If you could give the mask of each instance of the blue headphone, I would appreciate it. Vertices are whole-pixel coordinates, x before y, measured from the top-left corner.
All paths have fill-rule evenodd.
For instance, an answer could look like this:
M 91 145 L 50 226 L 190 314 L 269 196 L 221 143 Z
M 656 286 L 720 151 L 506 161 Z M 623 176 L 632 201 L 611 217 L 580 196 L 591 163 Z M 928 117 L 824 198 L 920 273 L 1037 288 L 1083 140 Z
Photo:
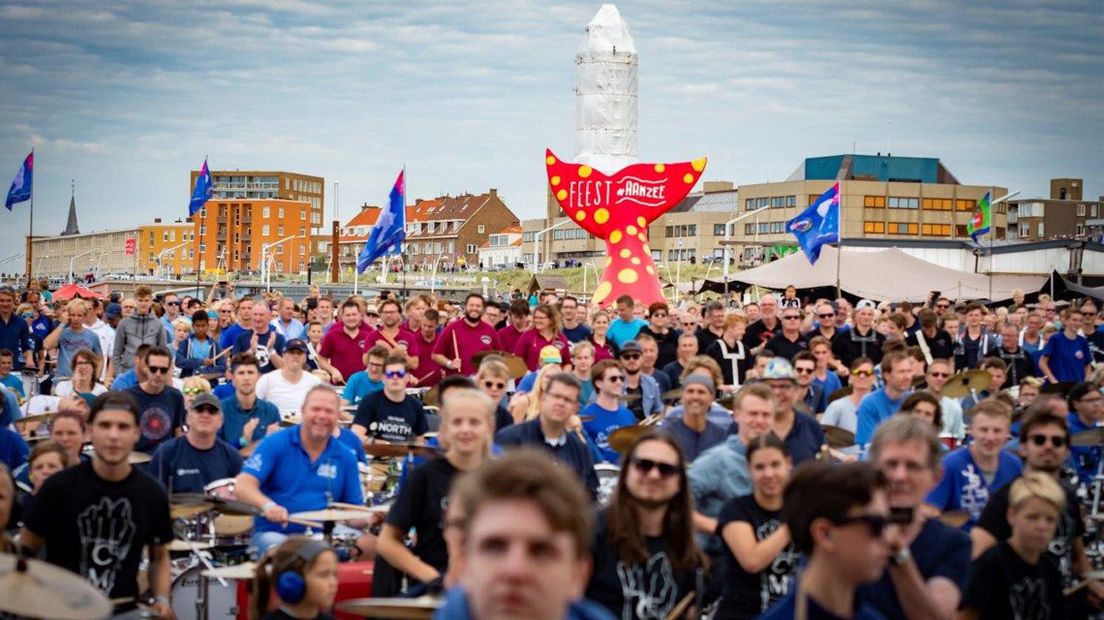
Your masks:
M 294 563 L 296 559 L 302 559 L 308 568 L 321 552 L 332 550 L 330 546 L 324 542 L 311 539 L 302 545 L 280 571 L 276 579 L 275 589 L 280 599 L 286 603 L 295 604 L 301 601 L 306 593 L 306 583 L 303 574 L 289 568 L 290 564 Z

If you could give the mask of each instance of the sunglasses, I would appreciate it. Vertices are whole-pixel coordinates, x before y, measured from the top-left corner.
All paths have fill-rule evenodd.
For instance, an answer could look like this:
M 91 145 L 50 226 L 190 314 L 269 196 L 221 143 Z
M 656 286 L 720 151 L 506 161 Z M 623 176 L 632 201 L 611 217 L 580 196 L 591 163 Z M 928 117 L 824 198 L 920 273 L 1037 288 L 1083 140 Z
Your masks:
M 1027 438 L 1033 445 L 1041 447 L 1049 441 L 1053 447 L 1060 448 L 1066 445 L 1066 438 L 1063 436 L 1032 435 Z
M 610 376 L 605 378 L 605 381 L 612 382 L 623 382 L 624 378 L 620 375 L 613 375 L 615 376 Z
M 487 389 L 495 389 L 500 390 L 505 388 L 507 384 L 505 383 L 489 381 L 484 381 L 483 386 Z
M 35 314 L 31 313 L 24 313 L 19 316 L 24 319 L 31 319 L 35 318 Z
M 640 359 L 641 355 L 633 353 L 634 354 L 624 354 L 620 356 L 620 360 L 630 360 L 628 361 Z
M 682 322 L 682 325 L 687 327 L 691 327 L 696 325 L 696 322 L 692 321 L 686 321 Z
M 951 376 L 951 374 L 950 373 L 938 372 L 930 372 L 929 375 L 935 378 L 947 378 Z
M 197 395 L 204 392 L 203 388 L 197 387 L 185 387 L 181 390 L 184 395 Z
M 825 319 L 834 318 L 836 314 L 832 313 L 824 313 L 822 314 L 817 314 L 818 318 Z
M 944 310 L 950 308 L 949 304 L 937 304 L 935 307 L 938 309 L 942 309 Z
M 874 375 L 874 370 L 854 370 L 851 374 L 855 376 L 862 377 L 869 377 Z
M 843 518 L 831 521 L 838 526 L 844 526 L 856 523 L 860 523 L 866 526 L 871 536 L 875 538 L 881 537 L 890 521 L 887 517 L 880 515 L 859 515 L 859 516 Z
M 815 371 L 815 369 L 803 368 L 795 368 L 795 372 L 799 374 L 813 374 Z
M 646 475 L 654 469 L 658 470 L 661 477 L 668 478 L 678 473 L 681 469 L 676 465 L 654 461 L 650 459 L 638 458 L 633 458 L 631 462 L 634 468 L 642 475 Z
M 212 415 L 217 415 L 221 413 L 220 411 L 212 406 L 208 405 L 203 405 L 194 409 L 194 411 L 198 413 L 204 413 Z
M 155 374 L 168 374 L 171 368 L 167 367 L 153 366 L 148 366 L 148 372 Z
M 164 303 L 164 305 L 173 306 L 179 306 L 181 302 L 177 301 L 168 301 Z
M 399 370 L 395 371 L 385 371 L 384 374 L 385 377 L 390 379 L 401 378 L 399 379 L 407 377 L 407 372 L 404 370 Z

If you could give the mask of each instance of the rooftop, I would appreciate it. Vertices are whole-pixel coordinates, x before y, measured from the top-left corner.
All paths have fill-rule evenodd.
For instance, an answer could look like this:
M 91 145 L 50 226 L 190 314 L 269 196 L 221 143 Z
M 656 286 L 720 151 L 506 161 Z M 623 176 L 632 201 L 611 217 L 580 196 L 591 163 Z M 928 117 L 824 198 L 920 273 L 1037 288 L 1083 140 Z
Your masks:
M 875 155 L 864 155 L 852 154 L 807 158 L 787 180 L 791 181 L 806 180 L 864 180 L 888 182 L 905 182 L 958 185 L 959 181 L 942 163 L 938 158 L 910 157 L 894 157 L 890 154 L 883 155 L 879 153 Z

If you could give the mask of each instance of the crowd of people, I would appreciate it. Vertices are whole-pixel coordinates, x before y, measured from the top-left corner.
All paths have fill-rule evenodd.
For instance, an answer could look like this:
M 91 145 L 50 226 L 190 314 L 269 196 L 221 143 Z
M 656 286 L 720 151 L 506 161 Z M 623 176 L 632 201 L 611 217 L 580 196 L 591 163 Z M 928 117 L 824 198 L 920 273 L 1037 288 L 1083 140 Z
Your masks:
M 242 296 L 221 282 L 204 298 L 137 288 L 132 298 L 58 300 L 36 283 L 22 290 L 0 286 L 0 460 L 11 475 L 0 475 L 0 545 L 20 549 L 84 576 L 128 612 L 145 599 L 159 617 L 173 618 L 170 498 L 179 493 L 203 493 L 210 483 L 233 478 L 235 498 L 256 511 L 249 546 L 260 562 L 253 589 L 256 618 L 324 618 L 335 597 L 339 559 L 374 560 L 372 597 L 445 593 L 438 617 L 629 618 L 1086 618 L 1100 615 L 1104 600 L 1099 515 L 1090 519 L 1087 497 L 1100 492 L 1101 445 L 1073 445 L 1072 438 L 1104 427 L 1104 394 L 1094 360 L 1104 354 L 1104 315 L 1090 299 L 1062 307 L 1044 296 L 1029 306 L 1020 295 L 1006 304 L 961 303 L 935 293 L 923 304 L 798 298 L 794 288 L 741 303 L 736 300 L 641 304 L 624 295 L 603 309 L 552 291 L 503 303 L 473 293 L 454 303 L 426 296 L 332 299 L 315 286 L 302 301 L 273 294 Z M 372 502 L 358 474 L 387 445 L 413 448 L 389 507 L 344 524 L 354 537 L 348 554 L 310 537 L 295 513 Z M 48 421 L 29 429 L 33 403 L 45 403 Z M 139 591 L 136 572 L 148 561 L 149 592 Z

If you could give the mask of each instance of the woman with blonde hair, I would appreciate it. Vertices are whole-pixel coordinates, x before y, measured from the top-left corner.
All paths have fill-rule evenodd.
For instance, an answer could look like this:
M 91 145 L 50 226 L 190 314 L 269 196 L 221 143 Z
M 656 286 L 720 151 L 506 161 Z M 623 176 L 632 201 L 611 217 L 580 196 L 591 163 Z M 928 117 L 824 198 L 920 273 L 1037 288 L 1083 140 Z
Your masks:
M 532 392 L 516 394 L 511 401 L 509 407 L 515 424 L 536 418 L 539 413 L 539 406 L 548 384 L 549 378 L 553 375 L 563 371 L 561 364 L 551 363 L 539 369 Z
M 520 336 L 513 352 L 524 360 L 530 371 L 536 371 L 540 366 L 544 348 L 550 346 L 554 347 L 559 351 L 564 367 L 571 364 L 570 344 L 562 331 L 562 322 L 558 311 L 554 306 L 547 304 L 539 304 L 532 312 L 532 327 Z

